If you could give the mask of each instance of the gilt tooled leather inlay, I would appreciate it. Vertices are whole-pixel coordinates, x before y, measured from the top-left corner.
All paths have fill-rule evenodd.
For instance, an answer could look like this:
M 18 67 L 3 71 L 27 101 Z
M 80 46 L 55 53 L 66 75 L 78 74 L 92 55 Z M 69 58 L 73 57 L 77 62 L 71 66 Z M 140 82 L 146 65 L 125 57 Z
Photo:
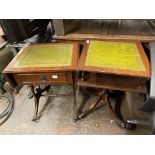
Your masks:
M 71 44 L 59 44 L 57 45 L 35 45 L 34 47 L 34 45 L 26 47 L 20 56 L 17 60 L 13 67 L 17 68 L 24 67 L 44 67 L 57 66 L 55 67 L 62 66 L 69 66 L 71 65 L 73 49 L 73 45 Z
M 103 41 L 91 41 L 89 45 L 89 47 L 85 63 L 85 66 L 87 66 L 102 67 L 115 69 L 130 70 L 141 71 L 145 71 L 145 67 L 142 60 L 138 49 L 137 48 L 136 43 L 113 42 Z

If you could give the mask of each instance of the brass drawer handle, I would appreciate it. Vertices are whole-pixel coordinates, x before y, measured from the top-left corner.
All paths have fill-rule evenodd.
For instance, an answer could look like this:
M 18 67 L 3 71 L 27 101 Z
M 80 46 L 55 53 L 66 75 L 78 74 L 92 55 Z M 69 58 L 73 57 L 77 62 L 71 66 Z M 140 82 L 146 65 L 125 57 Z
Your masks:
M 46 76 L 42 75 L 40 76 L 40 80 L 45 81 L 46 80 Z

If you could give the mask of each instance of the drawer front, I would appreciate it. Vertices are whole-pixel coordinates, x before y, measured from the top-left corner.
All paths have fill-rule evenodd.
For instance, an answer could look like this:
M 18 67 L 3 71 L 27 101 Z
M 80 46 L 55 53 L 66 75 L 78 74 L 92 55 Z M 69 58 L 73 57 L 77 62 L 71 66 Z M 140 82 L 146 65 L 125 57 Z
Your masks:
M 67 76 L 68 73 L 34 73 L 30 74 L 32 73 L 28 74 L 25 73 L 21 74 L 23 73 L 19 73 L 15 75 L 14 75 L 16 80 L 18 84 L 60 84 L 58 83 L 63 84 L 67 83 L 67 78 L 68 74 Z

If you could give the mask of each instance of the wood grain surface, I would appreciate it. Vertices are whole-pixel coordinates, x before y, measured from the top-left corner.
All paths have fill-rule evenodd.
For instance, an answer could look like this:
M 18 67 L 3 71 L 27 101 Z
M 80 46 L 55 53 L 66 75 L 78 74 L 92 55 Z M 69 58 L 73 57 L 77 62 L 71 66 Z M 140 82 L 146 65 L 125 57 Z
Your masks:
M 153 20 L 120 20 L 122 19 L 116 20 L 112 20 L 108 19 L 104 20 L 96 20 L 90 19 L 88 20 L 81 20 L 79 25 L 77 29 L 74 29 L 74 31 L 69 32 L 64 35 L 57 35 L 57 34 L 52 37 L 55 39 L 60 39 L 79 40 L 96 39 L 101 40 L 125 40 L 142 41 L 144 42 L 155 41 L 155 21 Z M 67 24 L 65 27 L 64 25 L 64 29 L 68 27 Z

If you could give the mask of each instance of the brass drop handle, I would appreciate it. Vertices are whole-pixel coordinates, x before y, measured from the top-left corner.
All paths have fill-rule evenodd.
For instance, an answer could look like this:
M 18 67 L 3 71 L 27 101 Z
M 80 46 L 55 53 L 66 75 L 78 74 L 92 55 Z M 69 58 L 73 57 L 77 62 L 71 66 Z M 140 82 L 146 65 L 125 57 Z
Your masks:
M 45 81 L 46 80 L 46 76 L 45 75 L 41 75 L 40 78 L 40 80 Z

